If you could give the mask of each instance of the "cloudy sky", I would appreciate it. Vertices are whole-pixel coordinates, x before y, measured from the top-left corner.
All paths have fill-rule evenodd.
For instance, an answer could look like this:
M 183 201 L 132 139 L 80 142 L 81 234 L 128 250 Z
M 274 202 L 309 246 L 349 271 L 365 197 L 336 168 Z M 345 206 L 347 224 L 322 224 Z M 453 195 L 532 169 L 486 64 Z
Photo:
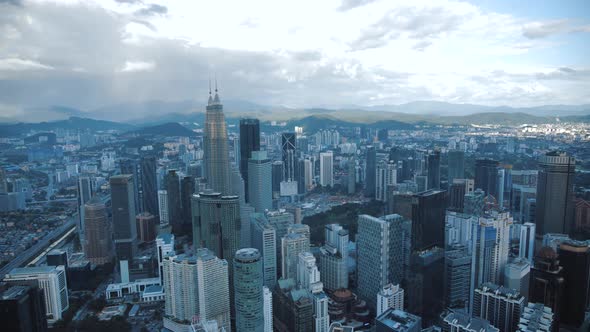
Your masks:
M 206 100 L 209 77 L 217 77 L 224 98 L 241 99 L 263 104 L 296 107 L 398 104 L 418 100 L 430 100 L 491 105 L 529 106 L 548 104 L 590 104 L 590 1 L 464 1 L 324 0 L 268 1 L 184 0 L 159 1 L 143 0 L 51 0 L 0 0 L 0 112 L 13 112 L 28 107 L 63 105 L 88 109 L 116 103 L 156 100 Z

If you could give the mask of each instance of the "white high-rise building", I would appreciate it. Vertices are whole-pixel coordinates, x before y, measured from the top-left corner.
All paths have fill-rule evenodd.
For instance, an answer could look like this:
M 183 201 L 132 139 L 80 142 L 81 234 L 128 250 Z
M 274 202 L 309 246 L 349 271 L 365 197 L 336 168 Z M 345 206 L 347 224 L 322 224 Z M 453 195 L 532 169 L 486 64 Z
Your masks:
M 46 315 L 48 323 L 53 323 L 63 318 L 63 313 L 69 308 L 68 295 L 65 267 L 61 265 L 56 267 L 52 266 L 27 267 L 23 268 L 16 268 L 10 271 L 3 280 L 8 283 L 24 283 L 35 282 L 39 289 L 43 290 Z
M 195 256 L 182 254 L 174 256 L 168 256 L 163 259 L 163 276 L 165 299 L 165 326 L 169 320 L 181 322 L 183 321 L 190 322 L 193 317 L 199 314 L 199 298 L 197 276 L 198 272 Z
M 300 253 L 309 251 L 310 245 L 309 238 L 303 234 L 299 233 L 288 233 L 281 241 L 281 275 L 284 280 L 289 278 L 296 279 L 297 277 L 297 270 L 298 258 Z
M 326 152 L 320 153 L 320 185 L 324 187 L 327 186 L 334 186 L 333 171 L 333 154 L 331 150 Z
M 314 176 L 313 171 L 313 164 L 311 160 L 309 159 L 305 159 L 304 162 L 304 180 L 306 189 L 309 190 L 312 188 L 313 184 L 313 180 Z
M 520 229 L 519 252 L 519 258 L 523 258 L 528 260 L 530 265 L 532 264 L 534 256 L 535 233 L 536 229 L 536 224 L 528 222 L 521 225 Z
M 397 166 L 394 161 L 387 162 L 389 163 L 384 162 L 377 164 L 376 175 L 375 198 L 379 201 L 387 201 L 387 190 L 388 186 L 397 184 Z
M 330 224 L 325 226 L 325 245 L 320 248 L 320 271 L 323 283 L 325 288 L 332 290 L 343 288 L 348 288 L 348 268 L 347 264 L 349 236 L 348 231 L 343 229 L 339 224 Z
M 272 297 L 272 293 L 268 287 L 264 286 L 263 287 L 263 300 L 264 322 L 264 332 L 272 332 L 273 330 L 273 318 Z
M 164 272 L 163 267 L 164 269 L 163 261 L 164 263 L 164 258 L 170 255 L 174 255 L 174 234 L 159 234 L 156 239 L 156 246 L 157 252 L 156 252 L 158 263 L 158 271 L 160 280 L 160 284 L 163 285 Z
M 315 257 L 309 252 L 303 252 L 298 254 L 297 277 L 297 282 L 301 288 L 312 291 L 318 287 L 318 285 L 321 291 L 323 287 L 320 280 L 320 273 L 317 267 Z
M 200 314 L 201 319 L 208 320 L 216 320 L 221 328 L 225 328 L 226 331 L 231 331 L 230 310 L 229 279 L 228 264 L 226 260 L 217 258 L 209 249 L 198 249 L 197 254 L 197 263 L 198 291 Z
M 158 190 L 158 201 L 159 211 L 160 225 L 168 225 L 169 223 L 168 202 L 168 194 L 166 190 Z
M 379 316 L 386 311 L 391 308 L 395 310 L 404 310 L 404 290 L 399 285 L 387 284 L 377 295 L 377 307 L 376 316 Z
M 276 247 L 277 243 L 276 238 L 276 230 L 269 222 L 265 215 L 261 213 L 255 213 L 250 216 L 251 228 L 251 243 L 252 247 L 258 249 L 262 256 L 263 266 L 263 284 L 271 289 L 275 287 L 277 276 L 277 252 Z

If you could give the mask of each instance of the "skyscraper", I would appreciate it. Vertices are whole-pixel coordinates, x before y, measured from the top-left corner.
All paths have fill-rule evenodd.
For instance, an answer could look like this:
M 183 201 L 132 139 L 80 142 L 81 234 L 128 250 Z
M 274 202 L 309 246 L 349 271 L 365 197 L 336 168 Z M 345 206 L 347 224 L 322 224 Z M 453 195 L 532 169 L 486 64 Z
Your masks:
M 137 160 L 131 159 L 121 159 L 120 162 L 120 174 L 132 174 L 134 181 L 134 186 L 133 190 L 134 194 L 134 203 L 135 209 L 134 213 L 137 214 L 142 211 L 141 206 L 142 202 L 139 195 L 141 183 L 140 184 L 139 169 Z
M 445 238 L 445 214 L 447 202 L 447 192 L 440 190 L 428 190 L 414 195 L 412 209 L 412 251 L 423 250 L 435 246 L 444 248 Z
M 377 162 L 376 157 L 376 150 L 374 146 L 367 146 L 366 152 L 365 169 L 365 196 L 370 197 L 374 197 L 375 193 L 376 175 L 376 166 Z
M 208 320 L 216 320 L 219 326 L 227 331 L 231 331 L 230 313 L 231 297 L 230 280 L 228 262 L 215 256 L 210 250 L 205 249 L 197 250 L 197 273 L 200 315 L 201 319 Z
M 259 251 L 253 248 L 245 248 L 237 251 L 235 255 L 233 267 L 234 271 L 235 308 L 236 314 L 236 327 L 237 331 L 245 331 L 264 332 L 264 326 L 263 279 L 263 273 L 261 257 Z
M 575 158 L 570 156 L 563 152 L 550 152 L 539 158 L 539 168 L 536 201 L 536 231 L 538 238 L 547 233 L 556 233 L 569 234 L 574 228 L 574 211 L 575 211 L 573 190 L 575 170 Z
M 157 230 L 157 222 L 156 217 L 148 212 L 142 212 L 136 216 L 136 224 L 137 230 L 138 240 L 142 242 L 149 242 L 154 241 L 156 236 Z
M 357 247 L 357 261 L 358 295 L 367 302 L 370 307 L 376 308 L 377 295 L 381 289 L 390 283 L 400 283 L 403 277 L 403 267 L 404 263 L 403 250 L 403 217 L 394 214 L 385 216 L 378 218 L 368 215 L 359 215 L 358 220 Z
M 429 154 L 427 158 L 427 167 L 428 171 L 427 178 L 427 189 L 440 189 L 440 150 L 435 149 L 432 154 Z
M 44 304 L 43 291 L 36 286 L 22 285 L 14 285 L 0 291 L 0 318 L 3 330 L 7 331 L 24 332 L 47 332 L 47 324 Z
M 296 134 L 292 132 L 286 132 L 281 134 L 281 144 L 283 167 L 283 181 L 288 181 L 286 182 L 294 181 L 295 177 L 295 167 L 296 157 L 295 153 L 296 147 Z
M 377 303 L 376 316 L 379 316 L 386 311 L 391 308 L 395 310 L 404 310 L 404 290 L 398 285 L 389 284 L 384 287 L 380 291 L 377 296 Z
M 160 279 L 160 284 L 163 285 L 164 283 L 163 278 L 164 280 L 164 267 L 163 263 L 165 258 L 169 255 L 174 256 L 174 235 L 169 233 L 164 233 L 166 234 L 161 234 L 157 236 L 156 241 L 156 253 L 158 264 L 158 275 Z
M 79 175 L 77 183 L 77 194 L 79 218 L 78 231 L 80 241 L 83 242 L 85 234 L 85 224 L 84 226 L 85 214 L 84 216 L 85 210 L 84 205 L 91 199 L 94 193 L 93 183 L 92 179 L 90 175 Z M 0 182 L 0 188 L 2 185 Z
M 467 305 L 470 298 L 471 260 L 471 256 L 465 246 L 458 245 L 445 252 L 445 263 L 444 282 L 445 303 L 446 307 L 455 308 L 467 308 Z
M 300 253 L 309 251 L 310 245 L 308 237 L 300 233 L 289 233 L 281 239 L 281 275 L 282 279 L 287 279 L 291 278 L 296 280 L 298 259 Z
M 349 232 L 337 224 L 330 224 L 325 226 L 325 244 L 320 249 L 320 256 L 319 254 L 321 278 L 325 288 L 331 290 L 335 290 L 344 288 L 348 288 L 348 269 L 347 262 L 348 254 Z
M 471 179 L 464 179 L 456 178 L 451 182 L 449 182 L 449 209 L 453 211 L 460 212 L 464 211 L 465 195 L 473 193 L 474 189 L 474 181 Z
M 136 232 L 135 219 L 134 182 L 132 174 L 112 176 L 110 179 L 112 210 L 113 237 L 115 244 L 115 251 L 117 260 L 132 260 L 136 251 L 137 236 Z
M 230 175 L 229 154 L 228 139 L 223 107 L 220 101 L 216 86 L 214 98 L 210 90 L 208 104 L 206 108 L 206 115 L 203 142 L 204 150 L 205 172 L 207 179 L 208 187 L 214 191 L 226 195 L 231 194 L 230 181 Z
M 379 201 L 385 202 L 388 198 L 387 197 L 387 191 L 389 187 L 397 183 L 397 164 L 392 161 L 387 162 L 382 162 L 377 165 L 376 176 L 375 199 Z
M 445 252 L 441 247 L 436 246 L 423 250 L 412 252 L 410 271 L 407 278 L 406 290 L 408 294 L 407 309 L 408 311 L 421 317 L 427 326 L 432 325 L 437 319 L 444 306 L 444 292 Z
M 572 241 L 566 241 L 559 246 L 558 254 L 560 260 L 560 264 L 563 268 L 564 286 L 564 295 L 560 315 L 560 322 L 566 324 L 577 327 L 581 326 L 585 319 L 585 314 L 588 301 L 590 282 L 590 248 L 586 242 Z
M 517 291 L 527 299 L 529 293 L 530 271 L 530 266 L 529 262 L 525 259 L 514 259 L 513 261 L 506 264 L 504 270 L 504 280 L 503 285 L 508 288 L 513 289 Z
M 168 206 L 168 195 L 166 190 L 158 190 L 158 201 L 159 213 L 160 225 L 168 225 L 169 223 Z
M 241 119 L 239 124 L 240 138 L 240 172 L 245 183 L 245 187 L 248 188 L 248 164 L 252 151 L 260 151 L 260 127 L 258 119 Z M 249 203 L 249 194 L 247 189 L 246 192 L 245 201 Z
M 268 287 L 264 286 L 263 287 L 263 299 L 264 321 L 264 332 L 273 332 L 273 312 L 272 297 L 272 293 Z
M 168 170 L 165 181 L 167 194 L 168 216 L 169 222 L 172 227 L 174 233 L 182 233 L 182 226 L 183 222 L 182 217 L 182 212 L 180 190 L 180 180 L 176 170 Z
M 498 189 L 497 181 L 498 177 L 498 167 L 499 163 L 495 160 L 486 158 L 480 158 L 476 159 L 475 168 L 475 189 L 482 189 L 486 195 L 491 195 L 497 199 L 498 197 L 497 189 Z
M 223 196 L 219 193 L 208 190 L 197 195 L 193 195 L 192 201 L 193 213 L 193 242 L 195 247 L 201 247 L 210 249 L 218 258 L 232 260 L 235 253 L 240 247 L 240 234 L 241 226 L 239 200 L 237 196 Z
M 194 316 L 200 313 L 199 303 L 197 262 L 195 256 L 182 254 L 180 255 L 173 255 L 164 257 L 162 261 L 163 285 L 165 296 L 165 317 L 187 324 L 191 321 Z
M 559 264 L 558 256 L 552 248 L 548 247 L 542 247 L 534 260 L 534 265 L 531 269 L 531 273 L 529 289 L 529 302 L 534 303 L 541 303 L 553 311 L 556 324 L 559 324 L 560 318 L 559 316 L 562 305 L 562 301 L 564 297 L 564 291 L 565 281 L 563 275 L 563 268 Z
M 192 226 L 192 215 L 191 200 L 192 196 L 195 192 L 195 184 L 194 179 L 190 176 L 186 176 L 182 178 L 180 190 L 181 206 L 182 207 L 181 212 L 182 227 L 183 233 L 188 233 L 190 234 Z
M 85 215 L 84 213 L 85 235 L 83 243 L 84 254 L 89 261 L 96 265 L 101 265 L 112 262 L 113 245 L 111 239 L 110 224 L 108 219 L 105 205 L 96 195 L 84 205 Z
M 272 227 L 263 213 L 255 213 L 250 216 L 251 228 L 251 243 L 252 247 L 257 249 L 262 254 L 263 276 L 263 284 L 272 290 L 276 284 L 277 276 L 277 248 L 276 232 L 273 226 Z
M 68 291 L 67 284 L 65 266 L 40 266 L 38 267 L 13 268 L 5 277 L 3 281 L 7 282 L 10 285 L 34 285 L 43 291 L 43 300 L 47 322 L 51 324 L 63 318 L 63 314 L 69 307 Z
M 448 184 L 452 184 L 454 179 L 462 179 L 465 177 L 464 164 L 464 155 L 465 155 L 464 151 L 458 150 L 452 150 L 448 152 Z
M 331 150 L 326 152 L 320 153 L 320 185 L 324 187 L 328 186 L 332 187 L 334 186 L 333 169 L 333 154 Z
M 157 164 L 155 156 L 144 156 L 141 160 L 141 169 L 142 197 L 144 210 L 156 216 L 159 216 L 157 189 L 156 168 Z
M 284 163 L 281 161 L 273 161 L 272 164 L 272 186 L 273 198 L 277 198 L 279 196 L 280 190 L 280 184 L 283 180 L 284 167 Z
M 520 226 L 519 249 L 519 257 L 524 258 L 528 260 L 530 264 L 532 264 L 534 255 L 535 235 L 535 224 L 527 222 Z
M 251 151 L 251 157 L 248 161 L 248 188 L 247 188 L 250 205 L 258 212 L 262 212 L 272 209 L 272 171 L 271 160 L 267 158 L 267 151 Z

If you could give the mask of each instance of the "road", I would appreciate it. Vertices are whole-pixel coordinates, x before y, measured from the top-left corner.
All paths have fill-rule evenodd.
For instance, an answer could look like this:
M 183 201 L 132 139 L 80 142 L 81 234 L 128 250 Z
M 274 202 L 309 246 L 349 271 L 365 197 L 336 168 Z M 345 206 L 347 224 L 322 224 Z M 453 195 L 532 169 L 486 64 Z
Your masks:
M 77 222 L 76 221 L 78 217 L 74 215 L 63 225 L 52 231 L 36 243 L 36 244 L 24 251 L 0 269 L 0 278 L 2 278 L 14 268 L 20 267 L 28 263 L 36 255 L 41 252 L 47 247 L 54 241 L 58 239 L 61 235 L 67 232 L 76 227 Z

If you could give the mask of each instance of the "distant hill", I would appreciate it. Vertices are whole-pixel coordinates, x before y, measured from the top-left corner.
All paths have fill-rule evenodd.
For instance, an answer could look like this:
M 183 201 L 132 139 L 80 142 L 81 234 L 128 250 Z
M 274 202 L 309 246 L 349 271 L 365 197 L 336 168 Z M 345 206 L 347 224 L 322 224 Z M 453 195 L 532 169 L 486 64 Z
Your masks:
M 314 115 L 303 118 L 292 120 L 288 122 L 287 127 L 300 126 L 305 128 L 306 132 L 313 133 L 321 129 L 333 127 L 342 127 L 365 126 L 370 125 L 375 128 L 380 129 L 387 128 L 385 129 L 411 130 L 415 128 L 414 125 L 394 120 L 384 120 L 373 122 L 368 122 L 366 123 L 362 122 L 341 120 L 333 117 L 333 115 Z
M 125 131 L 135 128 L 132 125 L 108 121 L 77 117 L 71 117 L 66 120 L 61 120 L 48 122 L 32 123 L 1 124 L 0 125 L 0 136 L 5 137 L 18 136 L 27 134 L 33 131 L 36 132 L 45 132 L 54 131 L 58 129 L 71 130 L 79 130 L 102 131 L 110 130 Z
M 175 136 L 184 137 L 190 137 L 195 136 L 198 134 L 180 124 L 176 122 L 170 122 L 162 124 L 142 128 L 132 132 L 140 135 L 161 136 L 171 137 Z

